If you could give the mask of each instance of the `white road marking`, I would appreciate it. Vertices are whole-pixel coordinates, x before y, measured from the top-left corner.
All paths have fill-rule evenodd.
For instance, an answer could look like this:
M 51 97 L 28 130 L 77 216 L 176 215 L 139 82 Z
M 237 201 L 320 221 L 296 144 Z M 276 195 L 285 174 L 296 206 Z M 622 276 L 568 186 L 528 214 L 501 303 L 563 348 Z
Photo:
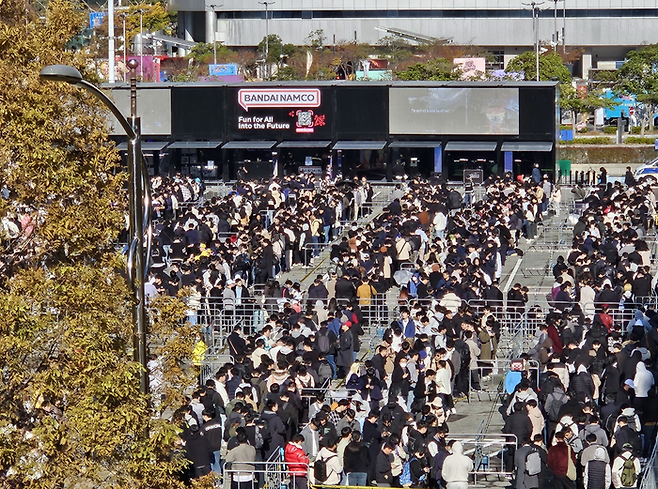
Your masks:
M 515 266 L 510 275 L 503 291 L 504 294 L 508 294 L 507 293 L 511 287 L 512 282 L 517 272 L 520 267 L 523 257 L 520 257 L 515 265 Z

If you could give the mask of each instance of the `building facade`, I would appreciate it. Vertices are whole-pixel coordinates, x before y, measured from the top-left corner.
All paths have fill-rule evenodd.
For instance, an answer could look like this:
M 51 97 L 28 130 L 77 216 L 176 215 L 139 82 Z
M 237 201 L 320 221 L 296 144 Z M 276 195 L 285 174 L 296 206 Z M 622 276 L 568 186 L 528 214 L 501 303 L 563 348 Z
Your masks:
M 375 180 L 390 179 L 403 174 L 425 176 L 441 173 L 451 180 L 462 181 L 465 171 L 481 171 L 481 177 L 509 172 L 529 174 L 534 163 L 539 163 L 543 172 L 555 175 L 558 85 L 554 82 L 301 82 L 276 83 L 239 84 L 203 83 L 167 83 L 139 84 L 137 110 L 141 120 L 144 150 L 154 172 L 182 171 L 206 178 L 232 180 L 243 166 L 253 176 L 265 177 L 303 172 L 364 177 Z M 125 114 L 130 102 L 129 86 L 113 86 L 111 96 Z M 126 148 L 119 136 L 119 149 Z
M 267 32 L 279 35 L 284 42 L 302 46 L 310 32 L 322 29 L 328 45 L 343 40 L 375 44 L 384 36 L 396 32 L 412 37 L 444 39 L 456 44 L 482 46 L 494 53 L 501 65 L 534 45 L 533 19 L 529 1 L 515 0 L 278 0 L 267 3 L 268 23 L 263 2 L 255 0 L 169 0 L 171 9 L 179 12 L 179 36 L 190 40 L 211 42 L 215 39 L 229 46 L 257 46 Z M 647 44 L 658 42 L 658 2 L 654 0 L 546 0 L 539 5 L 538 36 L 543 43 L 582 47 L 585 51 L 577 75 L 587 75 L 589 69 L 597 67 L 599 62 L 622 60 L 628 50 Z

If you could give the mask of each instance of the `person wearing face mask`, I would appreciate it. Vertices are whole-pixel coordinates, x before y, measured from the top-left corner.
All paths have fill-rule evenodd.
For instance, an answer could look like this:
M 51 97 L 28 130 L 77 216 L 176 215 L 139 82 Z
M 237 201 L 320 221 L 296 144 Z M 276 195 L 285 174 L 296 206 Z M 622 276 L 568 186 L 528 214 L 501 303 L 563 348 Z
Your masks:
M 399 395 L 406 400 L 410 389 L 410 373 L 407 367 L 408 360 L 406 356 L 402 356 L 394 368 L 391 378 L 391 385 L 389 391 L 389 401 L 396 401 Z

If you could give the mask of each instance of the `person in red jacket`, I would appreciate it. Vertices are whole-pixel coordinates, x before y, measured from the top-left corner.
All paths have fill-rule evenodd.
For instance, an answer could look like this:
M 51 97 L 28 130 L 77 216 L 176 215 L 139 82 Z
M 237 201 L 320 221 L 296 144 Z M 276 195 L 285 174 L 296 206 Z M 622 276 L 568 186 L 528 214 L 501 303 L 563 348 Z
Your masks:
M 565 431 L 561 430 L 555 434 L 556 444 L 549 449 L 547 459 L 547 463 L 553 472 L 555 477 L 554 482 L 555 489 L 575 489 L 575 469 L 574 472 L 574 480 L 567 476 L 568 470 L 568 457 L 570 456 L 575 468 L 576 464 L 576 459 L 574 451 L 565 443 Z
M 552 341 L 552 346 L 553 352 L 557 355 L 561 355 L 563 350 L 563 345 L 561 340 L 560 335 L 556 328 L 553 324 L 549 324 L 547 328 L 547 332 L 548 336 Z
M 302 448 L 301 444 L 305 441 L 304 437 L 300 434 L 296 434 L 292 438 L 291 442 L 287 443 L 284 449 L 284 458 L 290 473 L 293 477 L 295 489 L 308 489 L 308 478 L 307 478 L 309 459 Z

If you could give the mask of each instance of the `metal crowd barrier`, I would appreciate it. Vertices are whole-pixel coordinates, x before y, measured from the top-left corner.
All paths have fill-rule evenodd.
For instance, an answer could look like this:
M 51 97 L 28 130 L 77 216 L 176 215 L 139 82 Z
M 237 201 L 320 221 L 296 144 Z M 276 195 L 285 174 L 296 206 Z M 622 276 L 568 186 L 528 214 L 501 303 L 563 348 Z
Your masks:
M 219 354 L 208 354 L 204 355 L 200 376 L 200 385 L 205 385 L 205 381 L 208 379 L 214 379 L 216 373 L 221 367 L 227 363 L 236 363 L 232 356 L 227 353 L 221 353 Z
M 512 471 L 505 471 L 506 459 L 509 455 L 510 448 L 516 449 L 518 446 L 517 436 L 509 434 L 459 433 L 459 434 L 449 434 L 449 440 L 460 441 L 464 449 L 464 455 L 470 456 L 475 455 L 474 468 L 471 473 L 474 478 L 474 484 L 477 485 L 478 479 L 484 477 L 486 481 L 488 476 L 496 476 L 500 478 L 507 476 L 512 475 Z
M 477 369 L 470 369 L 468 400 L 470 403 L 475 397 L 478 401 L 482 401 L 481 396 L 486 395 L 489 401 L 504 394 L 504 379 L 511 370 L 511 359 L 496 359 L 492 360 L 479 360 Z M 539 363 L 534 360 L 528 360 L 525 364 L 525 369 L 528 373 L 533 381 L 535 387 L 539 389 L 539 376 L 540 370 Z M 479 385 L 480 389 L 476 389 L 473 385 L 473 372 L 476 372 L 479 379 Z
M 253 466 L 253 470 L 247 469 L 234 469 L 230 467 L 234 464 L 227 463 L 224 468 L 223 473 L 223 489 L 291 489 L 303 487 L 308 487 L 308 480 L 309 466 L 306 464 L 293 464 L 297 467 L 296 471 L 300 472 L 305 471 L 307 475 L 303 476 L 297 475 L 289 469 L 282 455 L 283 447 L 277 450 L 269 460 L 265 462 L 234 462 L 235 465 L 244 465 Z
M 638 487 L 640 489 L 655 489 L 658 485 L 658 436 L 654 441 L 653 449 L 649 458 L 644 468 L 644 470 L 641 476 L 641 481 Z

